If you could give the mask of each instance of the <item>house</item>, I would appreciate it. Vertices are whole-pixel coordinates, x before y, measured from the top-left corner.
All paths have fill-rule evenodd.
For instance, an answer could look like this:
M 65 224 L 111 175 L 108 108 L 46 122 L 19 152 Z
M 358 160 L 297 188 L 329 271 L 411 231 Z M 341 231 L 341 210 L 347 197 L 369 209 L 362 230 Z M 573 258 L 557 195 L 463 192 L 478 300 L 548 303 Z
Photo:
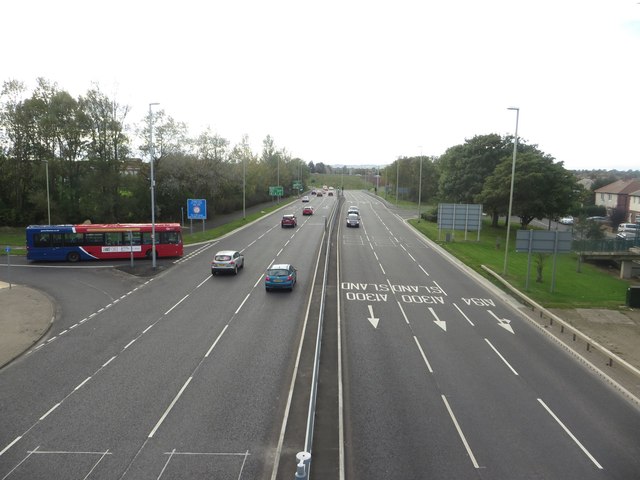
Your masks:
M 640 180 L 635 179 L 633 180 L 619 180 L 610 184 L 606 185 L 595 190 L 595 203 L 596 205 L 605 207 L 609 216 L 615 211 L 624 211 L 625 215 L 624 222 L 635 223 L 640 221 Z

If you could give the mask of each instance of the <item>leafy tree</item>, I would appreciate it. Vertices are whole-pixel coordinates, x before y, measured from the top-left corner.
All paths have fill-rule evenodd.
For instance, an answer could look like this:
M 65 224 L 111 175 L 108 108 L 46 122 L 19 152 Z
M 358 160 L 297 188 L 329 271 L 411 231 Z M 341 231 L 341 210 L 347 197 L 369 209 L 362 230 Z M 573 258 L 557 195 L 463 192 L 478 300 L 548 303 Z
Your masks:
M 467 140 L 461 145 L 457 145 L 448 149 L 439 159 L 439 194 L 442 199 L 458 203 L 474 203 L 476 197 L 483 189 L 485 181 L 494 171 L 497 165 L 501 163 L 509 154 L 512 148 L 511 143 L 508 138 L 503 138 L 496 134 L 476 136 Z
M 520 217 L 522 229 L 524 228 L 535 218 L 541 219 L 545 217 L 553 218 L 558 216 L 559 212 L 568 212 L 574 202 L 574 192 L 577 191 L 575 177 L 565 170 L 561 162 L 554 163 L 553 158 L 529 147 L 525 152 L 518 154 L 517 158 L 514 181 L 513 206 L 512 213 Z M 487 178 L 482 191 L 476 198 L 490 209 L 495 214 L 508 214 L 512 166 L 512 159 L 506 157 L 496 168 L 492 175 Z

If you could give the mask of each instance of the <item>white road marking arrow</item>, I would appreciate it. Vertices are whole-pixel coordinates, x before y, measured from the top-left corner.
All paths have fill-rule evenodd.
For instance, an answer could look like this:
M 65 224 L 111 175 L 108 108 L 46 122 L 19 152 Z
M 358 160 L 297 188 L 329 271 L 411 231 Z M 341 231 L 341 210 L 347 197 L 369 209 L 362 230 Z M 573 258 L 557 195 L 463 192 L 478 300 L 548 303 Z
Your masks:
M 379 318 L 374 317 L 374 315 L 373 310 L 371 305 L 368 305 L 369 315 L 370 315 L 368 319 L 371 324 L 372 324 L 374 328 L 377 328 L 379 322 Z
M 437 315 L 434 311 L 433 308 L 429 307 L 429 310 L 436 320 L 434 320 L 434 323 L 444 330 L 446 333 L 446 322 L 439 319 Z
M 490 310 L 486 310 L 498 321 L 499 326 L 503 327 L 504 328 L 511 333 L 514 334 L 514 331 L 510 324 L 511 322 L 510 320 L 506 319 L 502 319 L 500 318 Z

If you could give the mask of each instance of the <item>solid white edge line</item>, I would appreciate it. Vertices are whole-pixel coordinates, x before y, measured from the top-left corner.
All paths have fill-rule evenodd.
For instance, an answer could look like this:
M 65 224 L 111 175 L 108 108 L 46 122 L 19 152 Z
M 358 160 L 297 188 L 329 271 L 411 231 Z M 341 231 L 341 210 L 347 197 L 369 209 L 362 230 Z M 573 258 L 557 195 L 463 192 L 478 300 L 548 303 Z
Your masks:
M 419 349 L 425 363 L 430 373 L 433 373 L 432 367 L 431 366 L 416 336 L 414 336 L 415 343 L 416 343 Z
M 507 366 L 516 376 L 520 375 L 517 372 L 509 363 L 503 356 L 493 345 L 486 337 L 485 340 L 487 343 Z
M 480 468 L 472 451 L 466 439 L 448 402 L 445 395 L 441 395 L 441 396 L 450 416 L 459 435 L 467 452 L 470 457 L 474 467 L 477 469 Z
M 339 452 L 339 480 L 345 480 L 345 454 L 344 411 L 344 398 L 343 387 L 344 381 L 343 377 L 342 356 L 342 343 L 341 320 L 340 311 L 341 313 L 341 279 L 340 275 L 341 247 L 341 242 L 337 241 L 337 246 L 336 250 L 337 258 L 337 264 L 336 275 L 338 288 L 337 291 L 337 329 L 338 371 L 338 402 Z M 338 240 L 341 234 L 342 226 L 338 225 Z M 370 242 L 372 251 L 373 247 Z
M 173 407 L 187 387 L 191 381 L 193 377 L 189 377 L 176 396 L 166 410 L 153 429 L 149 434 L 147 438 L 153 438 L 157 430 L 161 425 L 170 412 Z
M 570 437 L 580 448 L 592 462 L 596 465 L 598 469 L 604 469 L 582 444 L 563 423 L 555 414 L 545 403 L 542 399 L 538 398 L 537 400 Z

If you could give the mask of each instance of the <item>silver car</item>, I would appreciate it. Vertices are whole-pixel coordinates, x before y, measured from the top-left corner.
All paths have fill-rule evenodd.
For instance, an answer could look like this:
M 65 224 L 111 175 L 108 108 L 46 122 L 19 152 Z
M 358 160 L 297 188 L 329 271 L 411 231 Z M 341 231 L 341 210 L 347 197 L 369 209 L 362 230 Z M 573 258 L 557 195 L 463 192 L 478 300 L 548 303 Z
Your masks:
M 239 269 L 244 268 L 244 255 L 237 251 L 225 250 L 216 253 L 211 263 L 211 272 L 213 276 L 220 272 L 229 272 L 237 275 Z

